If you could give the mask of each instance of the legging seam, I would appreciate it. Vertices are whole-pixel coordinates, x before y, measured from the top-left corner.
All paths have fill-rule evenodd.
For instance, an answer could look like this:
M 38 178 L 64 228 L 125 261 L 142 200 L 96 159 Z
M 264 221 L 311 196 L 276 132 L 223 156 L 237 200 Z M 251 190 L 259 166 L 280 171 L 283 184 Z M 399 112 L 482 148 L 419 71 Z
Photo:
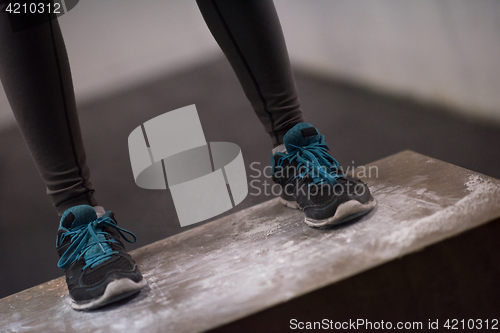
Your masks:
M 257 91 L 257 93 L 263 105 L 264 110 L 268 115 L 271 122 L 271 129 L 276 140 L 279 141 L 279 135 L 276 133 L 275 128 L 274 119 L 271 112 L 268 110 L 267 101 L 263 95 L 259 85 L 247 61 L 237 43 L 236 40 L 232 34 L 230 29 L 223 17 L 222 13 L 221 13 L 219 8 L 216 3 L 215 0 L 211 0 L 211 1 L 218 16 L 229 37 L 230 40 L 235 48 L 237 53 L 241 59 L 245 68 L 249 74 L 252 81 Z
M 68 113 L 67 99 L 66 98 L 63 81 L 61 70 L 60 61 L 58 55 L 57 50 L 54 33 L 52 22 L 52 18 L 49 17 L 49 23 L 54 52 L 54 56 L 56 63 L 57 70 L 60 86 L 62 96 L 63 106 L 69 138 L 71 145 L 72 152 L 78 172 L 78 176 L 82 179 L 82 185 L 86 190 L 85 197 L 88 203 L 92 205 L 89 195 L 90 189 L 86 186 L 85 181 L 83 174 L 82 168 L 79 162 L 72 131 Z

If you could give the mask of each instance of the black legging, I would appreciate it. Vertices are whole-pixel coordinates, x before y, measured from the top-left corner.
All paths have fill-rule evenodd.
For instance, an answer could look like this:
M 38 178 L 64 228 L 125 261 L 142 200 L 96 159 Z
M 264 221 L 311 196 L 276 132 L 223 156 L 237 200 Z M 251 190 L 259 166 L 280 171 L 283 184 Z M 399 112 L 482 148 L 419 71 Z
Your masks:
M 6 13 L 0 13 L 0 77 L 16 119 L 38 169 L 56 208 L 60 216 L 69 207 L 80 204 L 98 205 L 89 179 L 90 173 L 81 136 L 68 58 L 59 25 L 56 19 L 14 33 Z M 210 30 L 232 66 L 253 108 L 275 145 L 281 143 L 285 132 L 296 124 L 304 121 L 280 23 L 272 0 L 196 0 Z M 10 20 L 18 20 L 14 15 L 10 15 Z

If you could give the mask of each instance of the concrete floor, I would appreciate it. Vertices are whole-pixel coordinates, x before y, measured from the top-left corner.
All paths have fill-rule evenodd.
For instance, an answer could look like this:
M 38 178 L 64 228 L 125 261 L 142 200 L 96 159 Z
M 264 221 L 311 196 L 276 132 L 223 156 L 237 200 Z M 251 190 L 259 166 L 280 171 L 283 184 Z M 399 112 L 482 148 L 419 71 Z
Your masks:
M 249 181 L 258 173 L 251 165 L 255 162 L 260 163 L 258 170 L 262 170 L 269 162 L 270 142 L 246 100 L 233 73 L 224 59 L 203 65 L 113 94 L 107 95 L 91 103 L 80 105 L 80 116 L 87 153 L 98 198 L 105 207 L 116 212 L 120 225 L 137 234 L 139 241 L 128 248 L 137 248 L 188 229 L 179 227 L 169 192 L 144 190 L 137 187 L 133 180 L 128 153 L 127 138 L 130 132 L 141 123 L 167 111 L 191 104 L 197 105 L 207 141 L 234 142 L 242 148 Z M 359 166 L 405 149 L 410 149 L 500 179 L 500 129 L 472 123 L 448 114 L 447 110 L 388 95 L 384 95 L 337 81 L 329 80 L 299 71 L 296 76 L 307 120 L 317 126 L 326 136 L 334 156 L 345 166 Z M 0 277 L 0 298 L 63 275 L 56 265 L 58 258 L 54 248 L 54 241 L 58 223 L 57 218 L 18 130 L 14 128 L 0 132 L 0 259 L 2 266 Z M 271 196 L 251 191 L 251 195 L 225 215 L 268 200 Z
M 34 331 L 43 332 L 121 332 L 125 330 L 129 332 L 198 332 L 217 327 L 337 282 L 426 247 L 500 217 L 500 181 L 409 151 L 405 151 L 356 169 L 354 173 L 368 183 L 379 204 L 371 213 L 350 223 L 326 230 L 313 229 L 304 224 L 302 211 L 285 207 L 275 199 L 141 248 L 131 252 L 149 284 L 136 298 L 89 313 L 76 312 L 70 308 L 65 281 L 61 278 L 0 300 L 0 313 L 9 314 L 0 318 L 0 329 L 22 332 Z M 275 320 L 284 321 L 298 317 L 301 313 L 291 313 Z M 402 315 L 406 319 L 412 319 L 411 307 Z M 497 259 L 489 263 L 493 267 L 499 267 Z M 438 292 L 436 298 L 447 297 Z M 451 281 L 461 281 L 458 276 Z M 474 253 L 480 249 L 469 249 Z M 471 309 L 476 305 L 468 304 Z M 460 297 L 454 301 L 460 303 Z

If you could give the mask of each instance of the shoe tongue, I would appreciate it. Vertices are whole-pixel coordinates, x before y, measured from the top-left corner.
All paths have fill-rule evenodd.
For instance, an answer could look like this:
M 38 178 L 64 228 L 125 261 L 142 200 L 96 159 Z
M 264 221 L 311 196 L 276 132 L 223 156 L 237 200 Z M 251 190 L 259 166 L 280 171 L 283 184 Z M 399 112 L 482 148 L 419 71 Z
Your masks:
M 97 215 L 95 210 L 93 207 L 86 205 L 78 205 L 80 206 L 75 206 L 66 210 L 61 218 L 61 225 L 67 229 L 77 227 L 82 225 L 86 225 L 91 222 L 97 219 Z
M 321 139 L 321 135 L 315 127 L 308 123 L 300 123 L 296 125 L 286 133 L 283 139 L 284 144 L 288 153 L 292 153 L 298 149 L 297 147 L 301 147 L 309 145 L 309 144 L 319 142 Z

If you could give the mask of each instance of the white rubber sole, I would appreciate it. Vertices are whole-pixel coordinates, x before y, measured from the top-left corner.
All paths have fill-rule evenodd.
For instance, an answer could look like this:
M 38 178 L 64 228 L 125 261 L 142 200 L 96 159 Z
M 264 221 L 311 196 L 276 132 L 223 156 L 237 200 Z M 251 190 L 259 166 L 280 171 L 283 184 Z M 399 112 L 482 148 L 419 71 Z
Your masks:
M 147 281 L 143 278 L 140 282 L 135 282 L 127 278 L 121 278 L 123 279 L 114 280 L 108 284 L 103 295 L 96 299 L 88 302 L 82 303 L 78 303 L 70 298 L 70 304 L 73 309 L 81 311 L 82 310 L 89 310 L 97 308 L 105 305 L 125 298 L 132 295 L 137 292 L 147 284 Z
M 321 220 L 317 220 L 305 217 L 304 221 L 308 225 L 312 227 L 322 227 L 340 224 L 348 221 L 365 214 L 372 210 L 377 204 L 377 202 L 374 198 L 373 200 L 365 204 L 360 203 L 356 200 L 351 200 L 347 202 L 341 204 L 337 209 L 334 216 L 326 219 Z M 291 208 L 299 209 L 298 204 L 294 201 L 288 201 L 280 197 L 280 202 L 284 205 Z

